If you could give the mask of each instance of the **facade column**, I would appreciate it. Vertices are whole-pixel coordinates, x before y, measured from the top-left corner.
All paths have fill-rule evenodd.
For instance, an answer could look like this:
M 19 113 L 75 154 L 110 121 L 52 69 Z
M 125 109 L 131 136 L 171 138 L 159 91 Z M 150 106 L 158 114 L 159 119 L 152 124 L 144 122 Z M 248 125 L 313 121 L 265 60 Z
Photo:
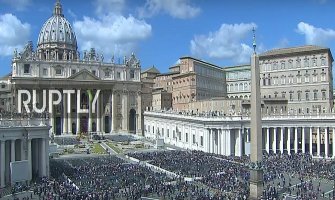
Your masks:
M 66 96 L 64 93 L 62 96 L 63 109 L 62 107 L 63 112 L 62 123 L 63 121 L 63 126 L 62 133 L 65 134 L 67 133 L 68 129 L 68 125 L 67 110 L 67 105 Z
M 87 124 L 88 130 L 88 134 L 91 135 L 92 131 L 92 103 L 89 99 L 88 101 L 88 111 L 89 109 L 88 114 L 88 126 Z
M 295 132 L 295 136 L 294 136 L 295 138 L 294 143 L 295 141 L 294 145 L 295 153 L 298 153 L 298 127 L 294 127 Z
M 305 127 L 300 128 L 302 129 L 302 152 L 304 155 L 305 151 Z
M 137 94 L 137 113 L 136 111 L 137 116 L 138 116 L 136 121 L 138 122 L 136 124 L 137 134 L 141 135 L 143 134 L 142 131 L 142 95 L 141 91 L 138 91 Z
M 320 134 L 320 127 L 318 127 L 317 130 L 317 156 L 319 157 L 320 156 L 320 152 L 321 148 L 319 147 L 321 147 Z
M 71 94 L 68 93 L 68 104 L 67 102 L 68 110 L 71 111 L 67 113 L 67 127 L 68 125 L 67 129 L 67 133 L 69 134 L 72 134 L 72 118 L 71 120 L 72 106 L 71 108 L 72 101 L 69 102 L 69 98 L 71 101 Z
M 2 141 L 1 139 L 0 154 L 1 152 L 0 161 L 0 165 L 1 163 L 0 168 L 0 188 L 4 188 L 5 186 L 5 141 Z
M 335 142 L 335 128 L 333 128 L 332 131 L 332 157 L 335 158 L 335 144 L 334 146 Z
M 329 156 L 329 144 L 328 140 L 329 136 L 328 137 L 329 131 L 327 126 L 325 129 L 325 157 L 328 158 Z
M 75 111 L 77 111 L 76 122 L 76 133 L 78 136 L 81 132 L 80 127 L 81 129 L 80 118 L 80 112 L 79 114 L 78 109 Z M 80 103 L 79 102 L 79 98 L 80 100 L 81 96 L 80 90 L 77 90 L 77 95 L 76 104 Z M 77 105 L 77 108 L 79 108 L 81 107 L 81 105 Z
M 309 142 L 309 149 L 310 147 L 309 151 L 311 152 L 309 152 L 312 157 L 313 155 L 313 131 L 312 133 L 313 130 L 311 126 L 309 129 L 309 137 L 310 135 Z
M 287 128 L 287 150 L 289 156 L 291 153 L 291 128 Z
M 269 127 L 265 128 L 267 129 L 266 134 L 266 149 L 267 153 L 270 153 L 270 128 Z
M 117 99 L 117 95 L 118 95 L 116 91 L 112 91 L 112 107 L 111 111 L 112 113 L 111 132 L 115 133 L 117 129 L 117 103 L 118 105 Z
M 101 132 L 101 95 L 102 95 L 100 91 L 99 97 L 97 101 L 96 112 L 96 131 L 99 135 Z
M 280 139 L 280 151 L 282 155 L 284 151 L 284 127 L 280 127 L 281 132 Z
M 227 129 L 226 136 L 226 148 L 227 146 L 226 150 L 227 156 L 230 156 L 231 154 L 231 130 L 229 129 Z
M 123 110 L 122 115 L 122 130 L 127 132 L 129 131 L 128 128 L 129 115 L 128 102 L 129 104 L 128 99 L 129 98 L 128 91 L 126 90 L 123 91 L 122 100 L 122 112 Z
M 273 148 L 273 152 L 276 153 L 277 153 L 276 149 L 277 151 L 277 127 L 274 128 L 273 137 L 273 146 L 272 144 Z

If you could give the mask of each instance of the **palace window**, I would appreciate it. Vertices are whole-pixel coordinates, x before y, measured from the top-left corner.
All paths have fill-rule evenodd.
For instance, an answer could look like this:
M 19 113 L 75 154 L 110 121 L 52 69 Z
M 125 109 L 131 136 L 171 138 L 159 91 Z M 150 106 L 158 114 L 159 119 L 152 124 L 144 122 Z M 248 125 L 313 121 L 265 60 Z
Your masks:
M 96 75 L 96 70 L 92 70 L 92 74 Z
M 297 96 L 298 97 L 298 101 L 301 101 L 301 92 L 299 90 Z
M 1 87 L 3 89 L 7 86 L 4 84 L 2 84 Z
M 200 145 L 203 146 L 203 136 L 200 136 Z
M 322 100 L 326 100 L 326 91 L 322 91 Z
M 120 79 L 121 77 L 121 73 L 119 72 L 117 72 L 117 79 Z
M 45 68 L 43 68 L 43 76 L 47 76 L 47 69 Z
M 56 74 L 57 75 L 62 75 L 62 69 L 60 68 L 58 68 L 55 70 Z
M 324 66 L 326 65 L 326 59 L 327 58 L 323 57 L 321 59 L 321 65 Z
M 30 74 L 30 64 L 24 64 L 24 74 Z
M 133 79 L 135 78 L 135 74 L 134 70 L 130 70 L 130 78 Z
M 306 100 L 309 100 L 309 92 L 306 92 L 305 97 L 306 95 Z
M 110 76 L 110 72 L 109 71 L 105 71 L 105 78 L 109 78 Z
M 192 134 L 193 139 L 192 143 L 195 144 L 196 142 L 196 137 L 194 133 L 193 136 Z
M 316 89 L 313 93 L 314 93 L 314 98 L 313 96 L 314 100 L 316 100 L 318 99 L 318 94 Z
M 188 133 L 186 133 L 185 136 L 185 141 L 188 142 Z
M 74 75 L 76 73 L 76 69 L 72 69 L 71 71 L 71 75 Z

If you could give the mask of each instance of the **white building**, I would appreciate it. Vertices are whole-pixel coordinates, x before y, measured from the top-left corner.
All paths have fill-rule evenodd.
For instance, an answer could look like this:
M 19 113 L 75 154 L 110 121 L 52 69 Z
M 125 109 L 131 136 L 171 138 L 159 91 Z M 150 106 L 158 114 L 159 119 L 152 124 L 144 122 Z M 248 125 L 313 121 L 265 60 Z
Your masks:
M 11 183 L 11 176 L 10 163 L 18 161 L 28 161 L 28 168 L 24 170 L 28 173 L 28 180 L 39 177 L 49 176 L 49 131 L 50 127 L 48 124 L 48 120 L 42 120 L 41 118 L 29 117 L 21 118 L 21 116 L 13 118 L 9 116 L 0 116 L 0 185 L 0 189 Z
M 193 115 L 181 114 L 180 112 L 166 111 L 144 111 L 144 133 L 147 138 L 154 139 L 161 138 L 168 144 L 187 149 L 200 150 L 211 153 L 240 156 L 250 154 L 250 123 L 250 117 L 241 115 L 229 116 Z M 311 116 L 313 115 L 289 115 L 263 116 L 262 120 L 263 140 L 263 150 L 269 153 L 286 153 L 299 152 L 308 153 L 316 157 L 334 158 L 335 154 L 335 146 L 332 139 L 335 138 L 335 115 L 331 113 Z
M 18 90 L 29 90 L 31 94 L 33 90 L 37 90 L 37 107 L 40 108 L 43 102 L 42 93 L 44 89 L 47 93 L 51 90 L 58 90 L 62 93 L 61 104 L 49 107 L 48 103 L 46 110 L 52 114 L 50 117 L 51 133 L 58 135 L 88 133 L 106 133 L 129 132 L 142 134 L 142 113 L 140 63 L 133 53 L 130 57 L 124 57 L 123 62 L 115 63 L 113 58 L 110 62 L 105 62 L 103 54 L 99 54 L 92 48 L 89 52 L 85 51 L 81 57 L 79 53 L 75 34 L 68 20 L 64 17 L 61 4 L 57 1 L 54 8 L 53 15 L 46 21 L 41 30 L 38 39 L 36 51 L 34 48 L 32 42 L 29 42 L 21 53 L 15 51 L 12 62 L 11 92 L 12 90 L 14 109 L 18 109 Z M 95 109 L 96 113 L 92 112 L 94 109 L 89 100 L 88 90 L 94 94 L 100 89 L 100 95 Z M 64 94 L 65 90 L 74 90 L 76 94 Z M 79 113 L 78 108 L 83 109 L 89 109 L 88 113 Z M 33 107 L 32 102 L 28 106 Z M 66 112 L 68 108 L 71 112 Z M 70 104 L 66 103 L 69 99 Z

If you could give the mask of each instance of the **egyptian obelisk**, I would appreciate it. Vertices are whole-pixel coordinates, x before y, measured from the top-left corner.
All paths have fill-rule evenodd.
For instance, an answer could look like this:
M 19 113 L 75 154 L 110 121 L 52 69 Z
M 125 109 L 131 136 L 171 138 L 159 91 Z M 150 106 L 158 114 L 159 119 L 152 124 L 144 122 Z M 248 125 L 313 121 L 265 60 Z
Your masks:
M 249 199 L 258 199 L 261 197 L 263 190 L 263 172 L 262 168 L 259 163 L 261 162 L 262 158 L 262 137 L 261 114 L 261 102 L 260 81 L 260 77 L 259 58 L 256 52 L 255 30 L 253 29 L 254 36 L 253 37 L 253 45 L 254 51 L 251 57 L 251 137 L 251 143 L 250 148 L 251 151 L 250 156 L 251 160 L 250 169 L 250 194 Z

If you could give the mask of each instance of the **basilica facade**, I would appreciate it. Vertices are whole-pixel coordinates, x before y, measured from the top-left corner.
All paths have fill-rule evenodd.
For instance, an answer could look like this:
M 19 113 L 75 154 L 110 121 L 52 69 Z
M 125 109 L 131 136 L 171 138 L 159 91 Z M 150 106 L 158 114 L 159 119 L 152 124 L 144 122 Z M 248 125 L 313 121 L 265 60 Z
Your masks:
M 115 63 L 113 58 L 109 62 L 105 62 L 103 54 L 98 54 L 93 48 L 80 55 L 75 34 L 68 20 L 64 17 L 61 4 L 58 0 L 54 7 L 52 16 L 45 22 L 40 31 L 37 44 L 37 48 L 35 50 L 32 42 L 28 42 L 21 53 L 15 50 L 12 62 L 12 71 L 10 79 L 11 84 L 11 111 L 20 112 L 27 112 L 26 108 L 18 100 L 27 101 L 29 110 L 33 110 L 34 107 L 41 109 L 46 104 L 45 112 L 49 114 L 51 128 L 50 133 L 57 135 L 69 134 L 94 133 L 116 133 L 127 132 L 141 134 L 142 115 L 140 63 L 134 54 L 123 58 L 122 62 Z M 50 91 L 59 91 L 60 97 L 60 103 L 50 104 L 44 102 L 49 102 L 50 98 L 57 99 L 57 95 L 53 94 L 50 95 Z M 28 97 L 27 90 L 31 94 L 36 94 L 36 103 Z M 92 103 L 91 95 L 98 94 L 95 104 Z M 81 110 L 87 110 L 87 112 L 78 112 Z

